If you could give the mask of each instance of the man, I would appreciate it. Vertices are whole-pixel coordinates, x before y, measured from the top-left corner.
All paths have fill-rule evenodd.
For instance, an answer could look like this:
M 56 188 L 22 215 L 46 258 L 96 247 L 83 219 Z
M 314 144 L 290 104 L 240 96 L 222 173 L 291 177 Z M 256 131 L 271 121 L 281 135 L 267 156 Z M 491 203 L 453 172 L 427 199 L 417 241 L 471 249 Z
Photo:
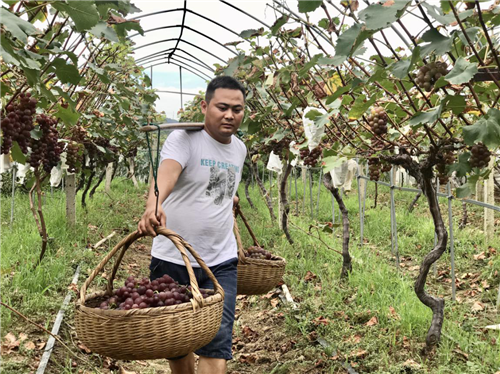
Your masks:
M 139 232 L 154 236 L 150 269 L 152 280 L 166 273 L 182 284 L 189 284 L 189 278 L 181 256 L 170 240 L 162 236 L 156 236 L 154 226 L 164 226 L 178 233 L 194 248 L 209 267 L 225 292 L 224 308 L 221 326 L 215 338 L 207 345 L 196 351 L 199 356 L 198 374 L 213 374 L 226 373 L 226 360 L 232 359 L 232 331 L 235 309 L 237 281 L 237 246 L 233 231 L 233 202 L 241 177 L 246 151 L 244 144 L 234 136 L 244 118 L 245 88 L 232 77 L 223 76 L 213 79 L 208 85 L 205 98 L 201 103 L 202 112 L 205 116 L 204 130 L 198 131 L 175 130 L 169 135 L 162 149 L 157 181 L 159 191 L 157 215 L 155 217 L 156 201 L 153 182 L 150 190 L 145 212 L 138 225 Z M 194 354 L 168 360 L 173 374 L 194 374 Z M 201 288 L 213 288 L 212 283 L 191 255 L 191 265 L 195 268 L 198 283 Z

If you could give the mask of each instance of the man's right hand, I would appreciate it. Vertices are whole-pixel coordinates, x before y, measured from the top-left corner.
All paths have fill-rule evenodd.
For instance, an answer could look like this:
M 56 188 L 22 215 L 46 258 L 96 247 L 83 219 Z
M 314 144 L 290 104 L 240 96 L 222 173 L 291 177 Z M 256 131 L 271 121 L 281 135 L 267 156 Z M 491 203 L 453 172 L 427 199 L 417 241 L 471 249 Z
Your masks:
M 141 219 L 138 224 L 138 229 L 139 233 L 149 235 L 154 237 L 158 236 L 157 235 L 154 228 L 156 226 L 166 227 L 166 216 L 164 211 L 161 205 L 159 205 L 156 216 L 155 215 L 156 206 L 151 207 L 147 207 Z

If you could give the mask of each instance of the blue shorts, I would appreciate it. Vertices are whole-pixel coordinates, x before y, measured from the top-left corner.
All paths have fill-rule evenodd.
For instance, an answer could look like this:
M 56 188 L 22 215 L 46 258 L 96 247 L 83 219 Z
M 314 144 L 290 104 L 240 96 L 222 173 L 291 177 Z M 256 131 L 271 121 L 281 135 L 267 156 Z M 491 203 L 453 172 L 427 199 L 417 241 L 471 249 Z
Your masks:
M 205 346 L 195 351 L 196 355 L 212 358 L 219 358 L 228 360 L 232 360 L 232 332 L 235 315 L 235 310 L 237 287 L 237 267 L 238 259 L 235 258 L 214 266 L 209 267 L 212 272 L 219 283 L 224 290 L 225 294 L 222 319 L 220 328 L 213 340 Z M 150 279 L 153 280 L 167 274 L 180 283 L 186 285 L 190 284 L 189 277 L 185 266 L 172 263 L 153 257 L 150 266 Z M 207 274 L 200 268 L 193 268 L 199 287 L 207 289 L 214 289 L 213 282 L 209 279 Z M 176 359 L 183 357 L 173 358 Z

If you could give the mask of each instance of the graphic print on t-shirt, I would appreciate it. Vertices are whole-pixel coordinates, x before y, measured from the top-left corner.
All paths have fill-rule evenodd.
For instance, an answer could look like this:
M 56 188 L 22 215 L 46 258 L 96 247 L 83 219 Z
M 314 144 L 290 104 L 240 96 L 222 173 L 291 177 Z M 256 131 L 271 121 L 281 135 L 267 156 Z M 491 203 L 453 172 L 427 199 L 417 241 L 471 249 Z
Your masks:
M 235 186 L 235 170 L 232 166 L 222 170 L 217 166 L 211 166 L 210 169 L 210 173 L 209 182 L 206 191 L 206 195 L 214 198 L 214 202 L 216 205 L 220 205 L 224 198 L 232 198 Z

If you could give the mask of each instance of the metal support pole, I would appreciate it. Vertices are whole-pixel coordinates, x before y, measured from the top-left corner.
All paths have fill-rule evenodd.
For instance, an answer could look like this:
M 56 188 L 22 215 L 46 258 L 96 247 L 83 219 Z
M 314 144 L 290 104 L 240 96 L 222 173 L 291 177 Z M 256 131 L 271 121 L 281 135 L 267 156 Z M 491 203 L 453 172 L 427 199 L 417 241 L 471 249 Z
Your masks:
M 395 209 L 394 192 L 394 184 L 393 177 L 394 173 L 391 170 L 390 177 L 390 185 L 391 183 L 390 189 L 391 211 L 391 235 L 392 253 L 395 255 L 397 268 L 399 268 L 399 258 L 397 238 L 397 229 Z
M 306 202 L 306 182 L 307 178 L 302 177 L 303 185 L 303 214 L 305 214 L 306 210 L 305 206 Z M 307 172 L 307 167 L 306 169 L 306 174 Z
M 183 110 L 183 95 L 182 78 L 182 67 L 180 66 L 179 65 L 180 82 L 180 93 L 181 107 Z
M 295 185 L 295 195 L 296 209 L 296 213 L 298 217 L 299 211 L 298 197 L 297 180 L 297 170 L 294 166 L 293 173 L 294 173 Z
M 361 180 L 359 171 L 359 167 L 358 165 L 357 179 L 358 199 L 358 205 L 360 224 L 360 239 L 359 246 L 363 246 L 363 228 L 364 230 L 363 223 L 362 211 L 361 194 L 361 189 L 360 182 Z
M 153 66 L 150 67 L 150 68 L 151 88 L 153 88 Z
M 10 226 L 12 228 L 13 221 L 14 217 L 14 213 L 15 197 L 15 192 L 16 178 L 16 174 L 17 168 L 18 167 L 14 166 L 12 168 L 12 192 L 11 207 Z
M 319 215 L 320 195 L 321 190 L 322 178 L 323 174 L 323 170 L 324 169 L 320 168 L 320 173 L 318 181 L 318 186 L 317 203 L 316 216 L 318 219 Z
M 313 198 L 312 193 L 312 169 L 309 169 L 309 183 L 310 207 L 311 218 L 313 219 L 314 217 Z
M 433 268 L 433 274 L 436 278 L 437 276 L 437 262 L 434 262 L 432 266 Z M 436 194 L 439 194 L 440 185 L 439 178 L 436 178 Z M 435 231 L 434 238 L 434 247 L 436 247 L 437 243 L 437 234 Z
M 271 201 L 271 205 L 272 203 L 272 179 L 273 175 L 271 170 L 269 170 L 269 194 Z
M 456 291 L 455 268 L 455 263 L 454 244 L 453 227 L 452 204 L 453 194 L 452 196 L 451 191 L 450 182 L 447 183 L 448 205 L 448 211 L 449 227 L 450 249 L 451 267 L 452 289 L 452 300 L 455 301 L 456 297 Z

